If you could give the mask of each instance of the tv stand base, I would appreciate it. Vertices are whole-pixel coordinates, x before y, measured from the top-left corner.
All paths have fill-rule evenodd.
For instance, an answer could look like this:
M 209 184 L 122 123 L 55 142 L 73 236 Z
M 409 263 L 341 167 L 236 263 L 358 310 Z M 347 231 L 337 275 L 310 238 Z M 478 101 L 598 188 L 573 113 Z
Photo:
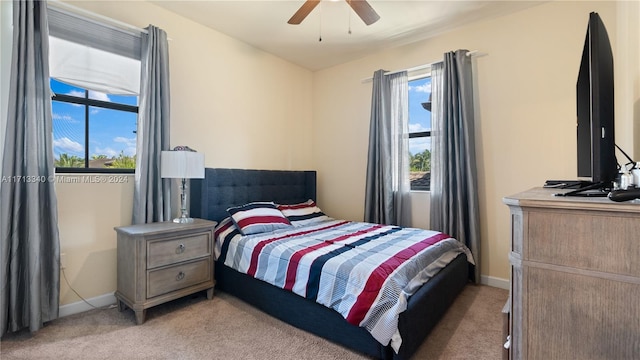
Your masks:
M 564 193 L 557 193 L 553 196 L 576 197 L 607 197 L 611 189 L 610 184 L 606 182 L 590 183 L 587 182 L 588 185 L 585 185 L 577 189 Z

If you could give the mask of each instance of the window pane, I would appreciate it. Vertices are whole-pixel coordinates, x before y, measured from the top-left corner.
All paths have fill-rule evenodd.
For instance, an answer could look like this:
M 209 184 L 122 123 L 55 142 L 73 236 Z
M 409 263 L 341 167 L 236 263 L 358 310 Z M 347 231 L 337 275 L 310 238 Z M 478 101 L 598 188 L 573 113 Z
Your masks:
M 426 110 L 421 104 L 430 101 L 429 97 L 431 93 L 431 78 L 427 77 L 410 81 L 409 84 L 409 132 L 431 131 L 431 112 Z
M 63 83 L 52 78 L 50 81 L 51 90 L 57 94 L 73 96 L 83 98 L 85 97 L 85 89 L 84 89 Z
M 137 114 L 129 112 L 94 107 L 90 107 L 89 136 L 89 150 L 90 168 L 124 168 L 135 169 L 136 142 L 136 130 Z
M 431 77 L 424 78 L 409 81 L 409 133 L 413 133 L 431 131 L 431 111 L 426 109 L 422 104 L 430 101 L 431 87 Z M 423 190 L 428 191 L 430 188 L 430 174 L 431 160 L 430 156 L 431 144 L 431 140 L 429 136 L 424 136 L 420 137 L 414 137 L 409 139 L 410 167 L 409 177 L 411 186 L 411 190 Z
M 134 95 L 110 95 L 110 97 L 114 103 L 124 104 L 128 105 L 137 106 L 138 104 L 138 96 Z
M 65 103 L 57 101 L 52 101 L 53 118 L 53 138 L 55 165 L 57 167 L 84 167 L 85 132 L 84 111 L 84 107 L 80 105 Z
M 411 190 L 430 190 L 431 158 L 431 141 L 430 137 L 409 138 L 410 166 L 410 172 L 409 177 L 411 186 Z
M 128 105 L 137 106 L 138 96 L 134 95 L 119 95 L 107 94 L 95 91 L 89 90 L 89 98 L 91 99 Z
M 51 78 L 50 83 L 51 89 L 56 95 L 52 101 L 53 119 L 53 130 L 55 165 L 61 168 L 126 169 L 130 171 L 135 169 L 136 135 L 137 112 L 109 109 L 109 107 L 119 105 L 89 106 L 89 100 L 99 100 L 114 103 L 136 106 L 138 101 L 138 97 L 106 94 L 87 90 L 79 87 L 69 85 Z M 74 96 L 80 98 L 71 103 L 64 97 L 58 95 Z M 84 162 L 88 151 L 88 164 Z

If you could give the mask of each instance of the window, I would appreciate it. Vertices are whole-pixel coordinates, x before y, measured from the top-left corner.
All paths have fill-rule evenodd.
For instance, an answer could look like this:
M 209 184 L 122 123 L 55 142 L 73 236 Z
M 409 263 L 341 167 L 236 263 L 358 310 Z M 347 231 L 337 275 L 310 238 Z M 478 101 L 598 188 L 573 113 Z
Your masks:
M 141 32 L 117 28 L 55 6 L 48 6 L 49 30 L 49 49 L 50 87 L 54 94 L 52 98 L 53 122 L 53 146 L 56 170 L 60 172 L 135 172 L 136 130 L 138 114 L 138 95 L 140 91 L 141 58 Z
M 431 76 L 426 76 L 409 81 L 409 126 L 409 175 L 411 190 L 415 190 L 430 191 L 431 162 L 431 113 L 430 109 L 431 93 Z M 423 103 L 428 105 L 429 111 L 424 107 Z
M 136 136 L 136 130 L 138 107 L 138 97 L 133 95 L 111 95 L 88 90 L 51 79 L 50 86 L 54 94 L 52 98 L 53 120 L 53 137 L 55 165 L 58 171 L 67 172 L 81 172 L 85 171 L 98 172 L 133 172 L 135 168 Z

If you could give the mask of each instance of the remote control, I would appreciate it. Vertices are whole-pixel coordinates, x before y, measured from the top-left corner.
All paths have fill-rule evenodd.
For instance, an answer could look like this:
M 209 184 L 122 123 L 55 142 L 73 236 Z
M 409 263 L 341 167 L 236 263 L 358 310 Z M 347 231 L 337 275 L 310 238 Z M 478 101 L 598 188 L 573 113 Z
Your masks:
M 640 188 L 631 188 L 633 189 L 621 190 L 614 190 L 609 193 L 608 198 L 613 201 L 620 202 L 627 201 L 635 199 L 640 198 Z

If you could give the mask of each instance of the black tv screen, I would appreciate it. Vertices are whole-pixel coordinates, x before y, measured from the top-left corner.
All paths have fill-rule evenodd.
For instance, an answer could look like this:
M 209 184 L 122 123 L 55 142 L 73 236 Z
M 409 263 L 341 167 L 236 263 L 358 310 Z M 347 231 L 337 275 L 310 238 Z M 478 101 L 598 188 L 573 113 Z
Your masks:
M 577 84 L 577 145 L 578 177 L 587 179 L 594 183 L 601 183 L 608 185 L 615 180 L 618 172 L 615 154 L 614 125 L 614 78 L 613 57 L 611 47 L 606 29 L 598 13 L 592 12 L 589 16 L 589 22 L 583 50 Z

